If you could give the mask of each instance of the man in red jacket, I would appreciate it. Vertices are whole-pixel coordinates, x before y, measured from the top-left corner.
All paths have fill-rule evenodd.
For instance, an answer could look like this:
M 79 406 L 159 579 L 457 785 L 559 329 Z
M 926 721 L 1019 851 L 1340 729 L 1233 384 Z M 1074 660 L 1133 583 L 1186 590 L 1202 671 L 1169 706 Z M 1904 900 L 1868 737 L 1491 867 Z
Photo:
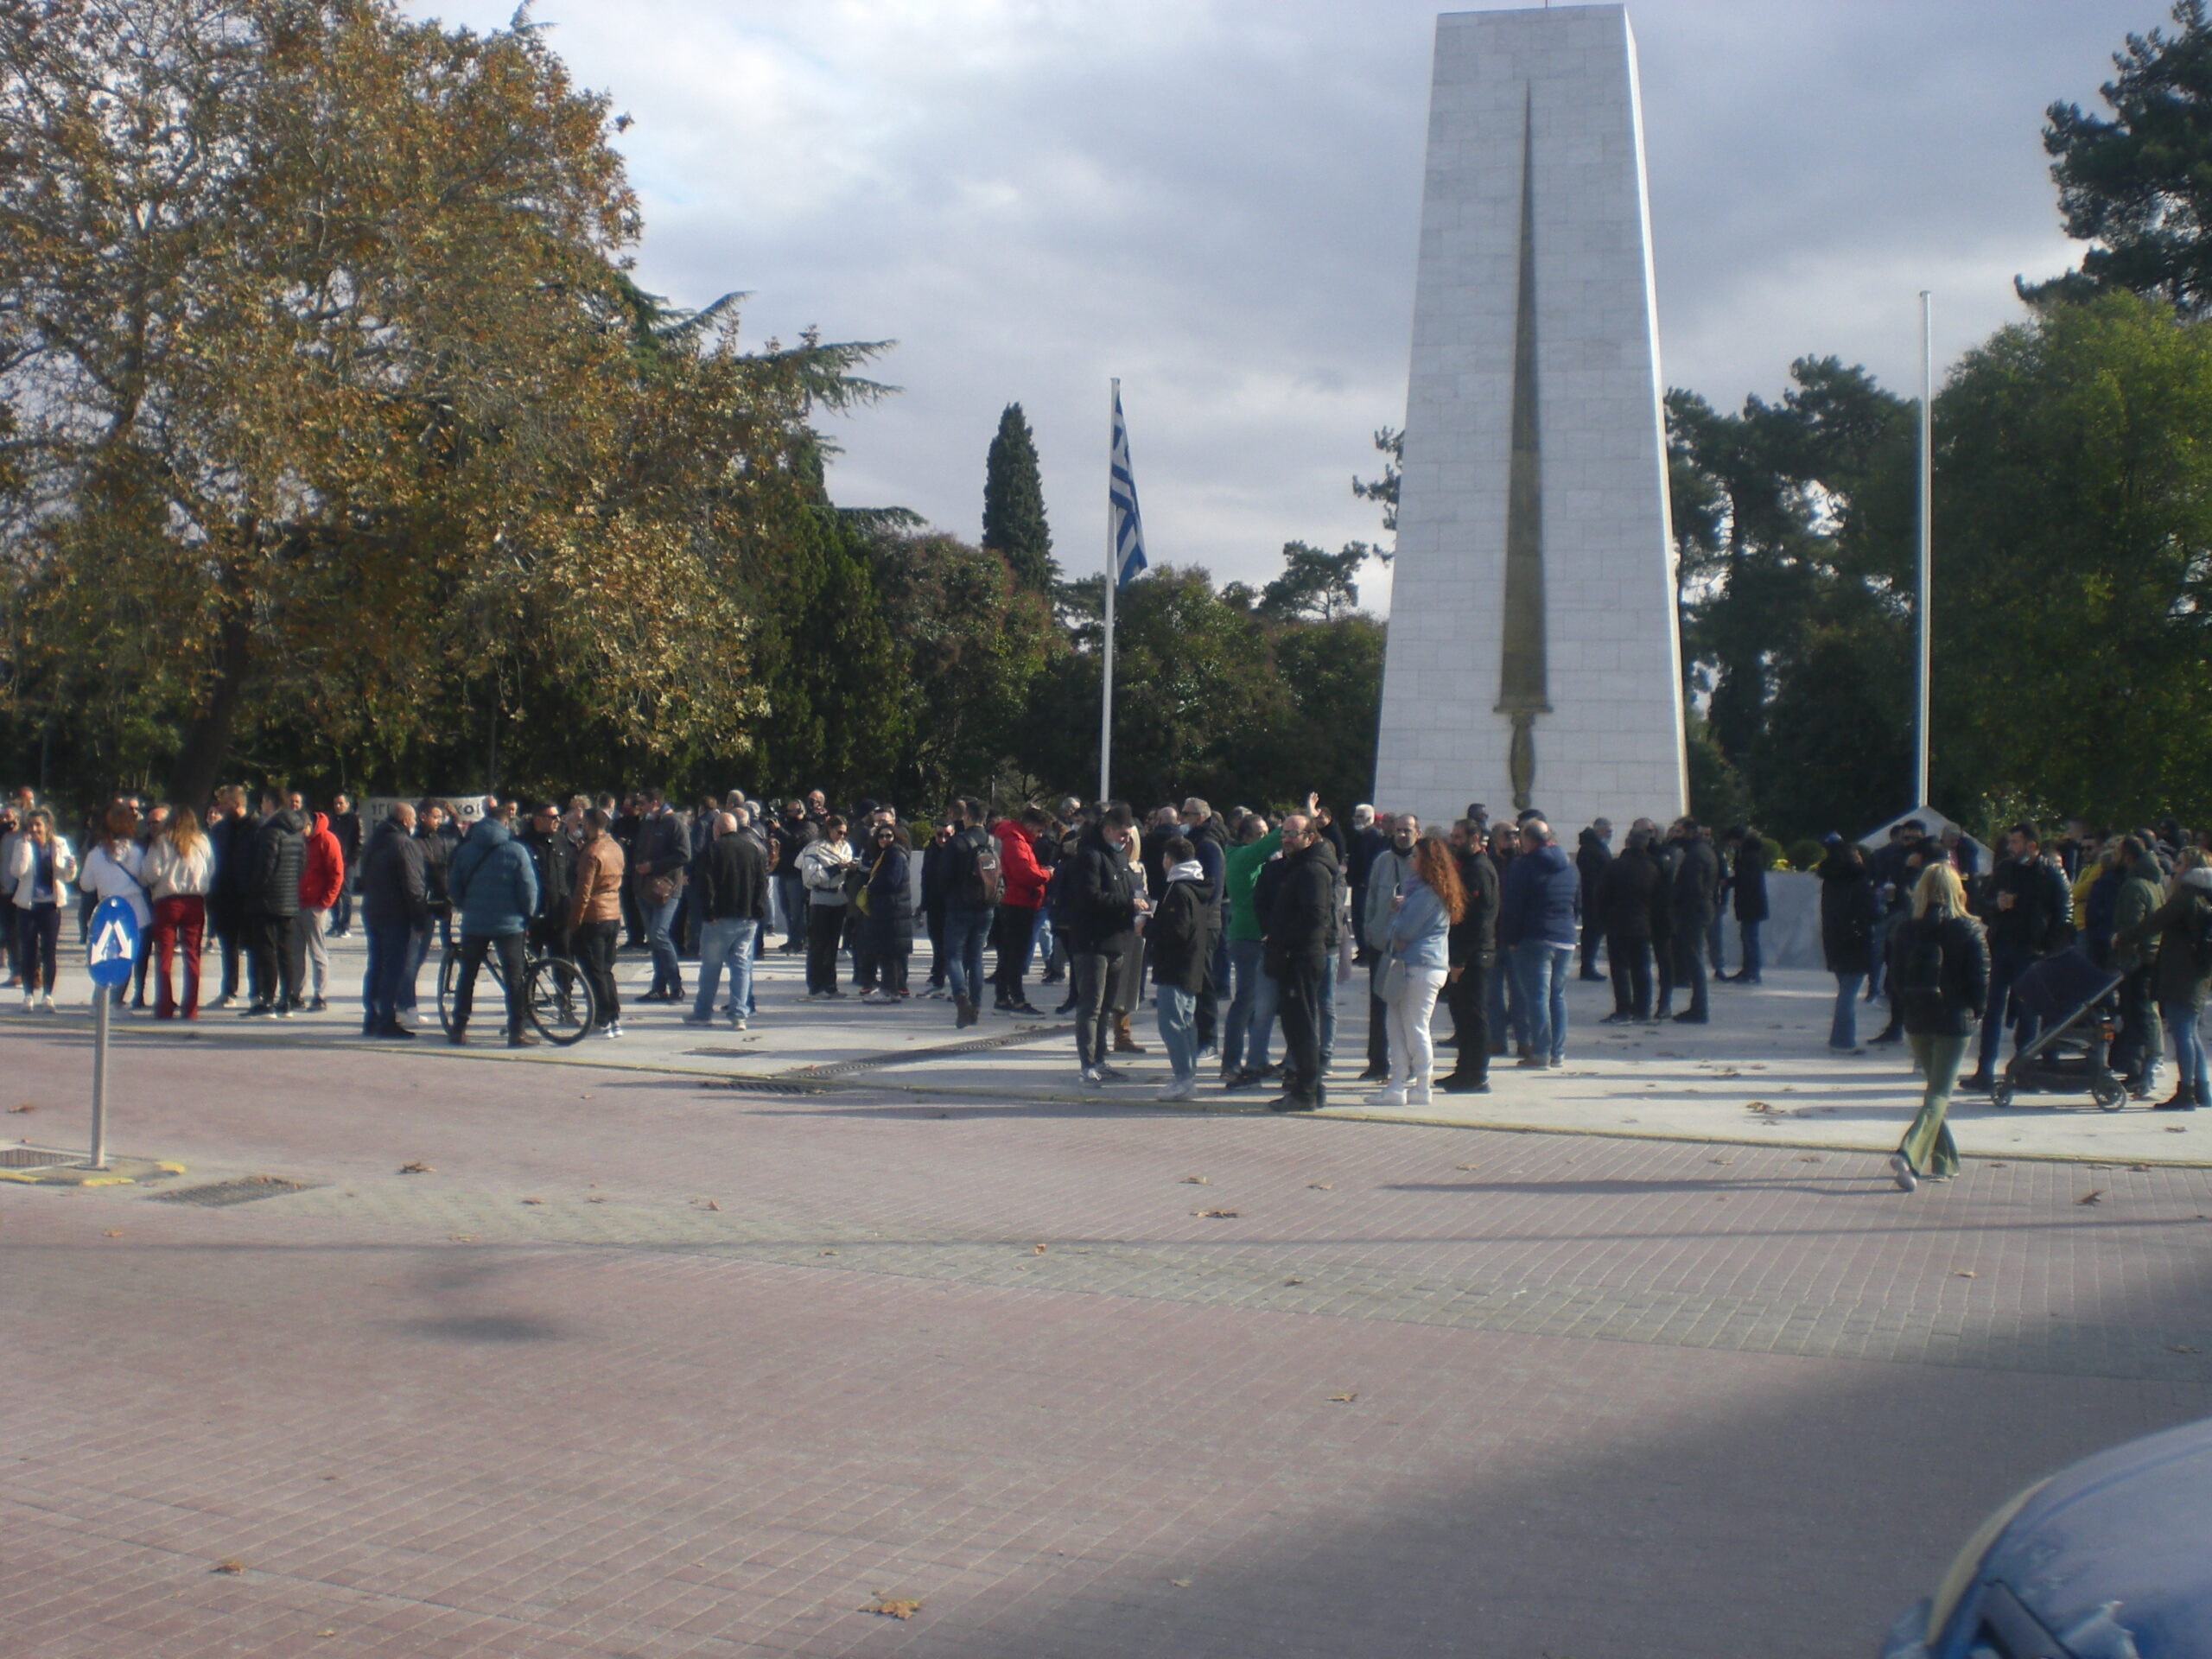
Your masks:
M 1018 819 L 1001 819 L 991 827 L 999 845 L 1003 882 L 1002 897 L 992 920 L 997 965 L 994 977 L 995 1012 L 1020 1015 L 1040 1012 L 1027 1001 L 1022 982 L 1028 963 L 1048 876 L 1034 853 L 1036 838 L 1046 831 L 1046 817 L 1041 808 L 1025 805 Z
M 295 956 L 304 954 L 306 967 L 304 979 L 309 1012 L 326 1010 L 329 970 L 327 936 L 328 913 L 345 886 L 344 851 L 324 812 L 314 812 L 310 828 L 305 838 L 305 855 L 299 887 L 299 908 L 292 922 L 296 936 Z

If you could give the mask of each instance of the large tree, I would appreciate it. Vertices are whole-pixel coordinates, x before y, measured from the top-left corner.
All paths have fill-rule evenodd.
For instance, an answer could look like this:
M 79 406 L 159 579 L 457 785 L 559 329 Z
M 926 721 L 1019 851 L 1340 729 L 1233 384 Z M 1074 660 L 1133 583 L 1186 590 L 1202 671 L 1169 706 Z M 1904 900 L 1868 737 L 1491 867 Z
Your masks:
M 982 530 L 982 546 L 1002 556 L 1019 585 L 1033 593 L 1049 593 L 1058 579 L 1058 569 L 1052 557 L 1038 455 L 1033 437 L 1019 402 L 1007 405 L 988 453 Z
M 19 728 L 63 721 L 169 770 L 180 795 L 203 796 L 235 746 L 290 731 L 389 766 L 453 746 L 455 723 L 581 734 L 665 765 L 685 750 L 741 751 L 760 700 L 747 668 L 746 564 L 806 506 L 807 410 L 868 391 L 844 374 L 865 352 L 817 345 L 751 358 L 737 351 L 728 308 L 672 318 L 629 285 L 621 264 L 639 226 L 601 97 L 578 90 L 528 23 L 484 35 L 410 21 L 388 0 L 56 0 L 0 10 L 0 400 L 14 417 L 0 468 L 14 475 L 0 529 L 0 595 L 15 671 L 1 695 Z
M 2054 103 L 2048 111 L 2044 138 L 2068 235 L 2092 244 L 2078 272 L 2026 293 L 2050 296 L 2115 288 L 2163 299 L 2189 315 L 2201 315 L 2212 307 L 2212 28 L 2204 0 L 2178 0 L 2171 13 L 2174 29 L 2127 35 L 2125 50 L 2113 55 L 2117 75 L 2100 89 L 2109 116 L 2086 113 L 2072 102 Z

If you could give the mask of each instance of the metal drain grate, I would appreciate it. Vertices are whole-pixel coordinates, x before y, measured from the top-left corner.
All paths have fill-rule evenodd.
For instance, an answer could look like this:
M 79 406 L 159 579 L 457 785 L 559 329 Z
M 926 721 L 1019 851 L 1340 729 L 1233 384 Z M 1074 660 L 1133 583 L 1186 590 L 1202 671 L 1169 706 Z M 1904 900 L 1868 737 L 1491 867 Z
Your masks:
M 309 1189 L 320 1184 L 270 1175 L 260 1174 L 156 1194 L 151 1201 L 194 1205 L 204 1207 L 224 1207 Z
M 830 1092 L 828 1089 L 813 1085 L 804 1081 L 779 1078 L 730 1077 L 708 1083 L 703 1086 L 709 1089 L 751 1093 L 785 1096 L 815 1096 Z
M 39 1168 L 69 1163 L 78 1159 L 81 1154 L 22 1147 L 0 1148 L 0 1168 Z
M 947 1045 L 887 1052 L 796 1069 L 783 1075 L 798 1079 L 837 1077 L 881 1067 L 968 1055 L 1069 1035 L 1075 1028 L 1071 1025 L 1030 1028 Z

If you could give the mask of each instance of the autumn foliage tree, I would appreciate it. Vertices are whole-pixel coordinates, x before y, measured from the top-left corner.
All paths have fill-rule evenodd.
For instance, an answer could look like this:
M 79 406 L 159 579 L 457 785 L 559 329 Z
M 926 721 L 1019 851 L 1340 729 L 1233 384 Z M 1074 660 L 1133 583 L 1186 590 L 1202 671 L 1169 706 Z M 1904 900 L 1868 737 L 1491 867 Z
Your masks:
M 484 35 L 411 21 L 387 0 L 56 0 L 0 10 L 0 595 L 10 664 L 0 712 L 169 772 L 180 796 L 202 797 L 233 752 L 289 730 L 393 767 L 450 741 L 458 709 L 664 760 L 688 747 L 741 753 L 760 696 L 747 667 L 752 565 L 810 509 L 809 411 L 872 395 L 852 374 L 866 346 L 739 352 L 731 307 L 673 315 L 636 290 L 624 267 L 640 226 L 601 97 L 578 89 L 528 22 Z

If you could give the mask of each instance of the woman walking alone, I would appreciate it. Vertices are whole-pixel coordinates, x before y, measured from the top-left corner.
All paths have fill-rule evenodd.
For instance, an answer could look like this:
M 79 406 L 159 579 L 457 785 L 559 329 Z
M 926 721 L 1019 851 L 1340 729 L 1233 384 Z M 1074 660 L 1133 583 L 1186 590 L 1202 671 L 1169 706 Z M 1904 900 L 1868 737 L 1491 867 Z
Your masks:
M 109 899 L 121 899 L 130 905 L 139 931 L 138 950 L 142 956 L 149 947 L 153 915 L 146 888 L 141 878 L 144 852 L 135 838 L 139 819 L 136 808 L 119 801 L 105 810 L 101 842 L 86 859 L 81 886 L 81 897 L 94 906 Z M 114 1007 L 124 1006 L 126 984 L 118 983 L 110 992 Z
M 69 884 L 78 878 L 77 862 L 66 839 L 56 831 L 52 813 L 43 807 L 34 810 L 24 830 L 16 841 L 10 863 L 15 918 L 19 930 L 19 956 L 24 1011 L 54 1012 L 52 993 L 56 982 L 59 934 L 61 913 L 70 902 Z
M 140 874 L 151 902 L 153 925 L 151 946 L 156 975 L 155 1018 L 195 1020 L 199 1008 L 201 957 L 207 918 L 207 905 L 215 871 L 214 849 L 197 815 L 181 805 L 172 809 L 162 833 L 146 849 Z M 173 995 L 172 961 L 181 954 L 181 1007 Z
M 1948 1180 L 1960 1167 L 1956 1147 L 1944 1119 L 1950 1095 L 1987 999 L 1989 969 L 1988 946 L 1980 925 L 1971 918 L 1959 876 L 1948 863 L 1935 863 L 1923 870 L 1913 892 L 1910 919 L 1898 929 L 1893 951 L 1893 990 L 1908 1044 L 1926 1079 L 1923 1105 L 1888 1165 L 1897 1186 L 1911 1192 L 1923 1177 Z
M 1410 857 L 1410 877 L 1402 893 L 1394 899 L 1385 932 L 1386 958 L 1378 977 L 1388 1014 L 1392 1075 L 1387 1086 L 1370 1099 L 1376 1106 L 1426 1105 L 1431 1101 L 1434 1058 L 1430 1024 L 1436 999 L 1448 976 L 1448 930 L 1465 914 L 1465 893 L 1454 861 L 1445 841 L 1433 836 L 1416 842 Z

